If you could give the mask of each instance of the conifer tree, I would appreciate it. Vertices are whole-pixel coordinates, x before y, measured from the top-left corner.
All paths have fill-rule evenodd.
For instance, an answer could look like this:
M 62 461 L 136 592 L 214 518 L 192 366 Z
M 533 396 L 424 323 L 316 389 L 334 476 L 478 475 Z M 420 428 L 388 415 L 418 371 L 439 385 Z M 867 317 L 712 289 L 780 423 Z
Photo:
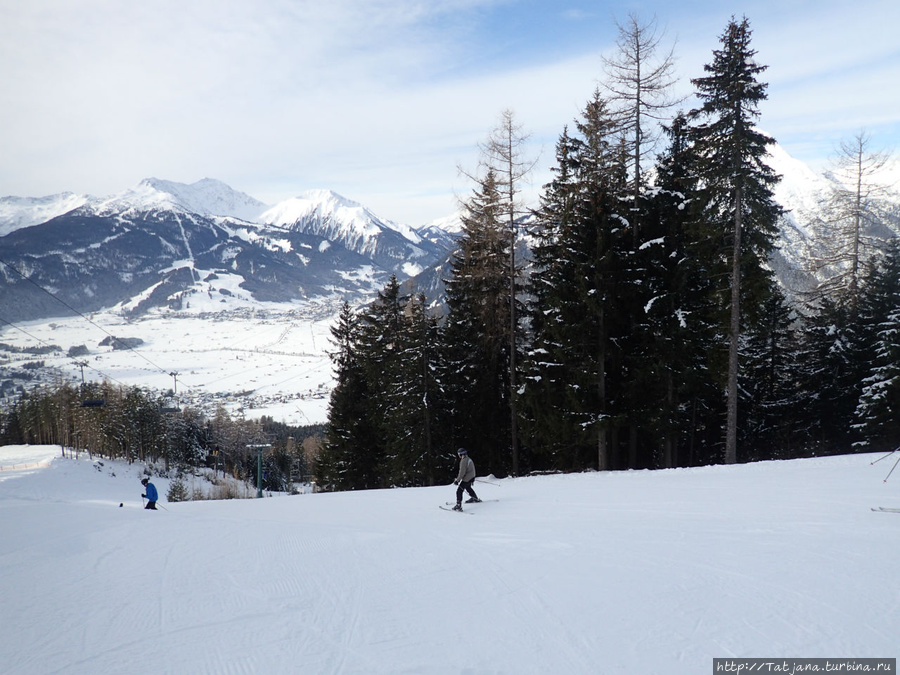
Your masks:
M 706 76 L 692 80 L 702 105 L 690 113 L 694 148 L 697 156 L 698 196 L 702 210 L 699 215 L 710 242 L 723 242 L 718 268 L 709 272 L 731 283 L 721 288 L 721 306 L 727 313 L 728 356 L 727 363 L 727 416 L 724 461 L 731 464 L 737 460 L 738 389 L 739 353 L 742 325 L 742 301 L 750 314 L 764 303 L 771 289 L 771 274 L 765 264 L 774 244 L 780 210 L 773 199 L 772 188 L 779 178 L 765 162 L 766 148 L 775 141 L 753 127 L 759 115 L 759 103 L 766 99 L 766 85 L 756 79 L 766 68 L 755 61 L 756 52 L 750 46 L 751 31 L 746 17 L 739 22 L 733 18 L 720 38 L 721 48 L 713 51 L 713 63 L 704 66 Z
M 132 387 L 126 392 L 123 404 L 128 413 L 130 422 L 126 430 L 127 459 L 132 460 L 137 459 L 141 461 L 154 454 L 154 446 L 158 438 L 163 436 L 163 421 L 159 412 L 160 405 L 158 401 L 137 387 Z
M 347 490 L 380 487 L 380 457 L 375 442 L 378 437 L 378 430 L 372 419 L 372 399 L 367 375 L 360 348 L 360 320 L 345 301 L 332 332 L 335 349 L 330 355 L 335 371 L 335 385 L 330 398 L 328 419 L 323 446 L 317 465 L 317 476 L 320 487 L 326 490 Z
M 645 300 L 639 315 L 644 335 L 642 349 L 636 352 L 632 367 L 633 394 L 631 408 L 644 420 L 655 455 L 652 465 L 667 467 L 692 464 L 708 455 L 703 448 L 707 440 L 695 433 L 695 428 L 707 429 L 711 424 L 704 413 L 717 398 L 719 390 L 709 375 L 708 356 L 717 334 L 715 319 L 709 311 L 713 289 L 704 256 L 705 250 L 691 238 L 692 203 L 696 186 L 693 149 L 689 141 L 687 121 L 680 113 L 664 131 L 669 143 L 658 159 L 655 183 L 649 197 L 645 232 L 647 243 L 638 253 L 645 283 Z
M 590 446 L 583 428 L 571 421 L 572 393 L 568 379 L 575 356 L 569 352 L 570 344 L 565 317 L 577 315 L 577 297 L 573 287 L 565 246 L 565 232 L 575 226 L 575 213 L 578 197 L 576 143 L 565 128 L 557 143 L 554 180 L 545 186 L 534 226 L 531 230 L 533 267 L 527 287 L 527 310 L 532 336 L 524 367 L 525 392 L 523 410 L 527 436 L 533 445 L 538 461 L 555 468 L 576 469 L 590 465 L 590 458 L 584 448 Z
M 435 485 L 439 468 L 446 468 L 439 460 L 440 451 L 448 450 L 439 440 L 437 429 L 442 421 L 439 411 L 443 410 L 443 395 L 437 360 L 439 355 L 438 321 L 428 313 L 424 295 L 418 294 L 408 299 L 404 307 L 404 327 L 396 345 L 398 360 L 393 379 L 386 382 L 387 390 L 383 393 L 388 406 L 385 411 L 386 465 L 388 481 L 392 486 Z
M 803 405 L 793 413 L 807 440 L 807 450 L 811 452 L 839 452 L 850 445 L 849 428 L 860 393 L 860 379 L 858 375 L 857 330 L 848 307 L 828 298 L 822 298 L 816 312 L 804 320 L 804 329 L 801 334 L 799 378 L 798 386 Z
M 535 444 L 554 448 L 554 464 L 566 468 L 593 466 L 603 470 L 611 467 L 610 437 L 624 411 L 610 405 L 622 377 L 609 377 L 613 371 L 621 375 L 622 355 L 616 340 L 626 333 L 622 322 L 624 302 L 622 265 L 628 246 L 625 192 L 627 188 L 623 157 L 615 133 L 615 121 L 599 91 L 595 93 L 576 122 L 577 135 L 564 134 L 557 147 L 557 178 L 546 186 L 538 219 L 530 309 L 534 338 L 528 367 L 529 419 Z
M 805 397 L 803 408 L 796 413 L 802 415 L 809 432 L 811 450 L 823 452 L 845 452 L 854 441 L 865 443 L 867 432 L 865 426 L 866 407 L 874 401 L 863 395 L 874 380 L 870 379 L 879 368 L 884 337 L 879 333 L 885 329 L 900 294 L 900 257 L 894 244 L 880 263 L 871 260 L 856 292 L 847 289 L 833 297 L 825 295 L 819 298 L 812 314 L 807 318 L 803 338 L 802 374 L 801 388 Z
M 797 450 L 796 445 L 800 442 L 795 413 L 802 403 L 798 387 L 797 375 L 800 363 L 798 337 L 793 328 L 795 317 L 780 293 L 773 293 L 767 302 L 763 313 L 747 332 L 744 351 L 746 363 L 741 375 L 741 396 L 745 410 L 741 438 L 746 447 L 745 458 L 754 460 L 791 458 Z
M 881 325 L 877 335 L 873 363 L 870 374 L 862 381 L 862 390 L 855 413 L 854 431 L 863 439 L 855 444 L 859 447 L 877 449 L 892 449 L 900 436 L 900 297 L 895 307 Z
M 402 350 L 407 321 L 404 314 L 407 298 L 403 296 L 397 276 L 392 274 L 384 288 L 378 292 L 375 300 L 360 313 L 360 328 L 359 351 L 369 390 L 371 427 L 375 433 L 369 441 L 372 453 L 379 458 L 378 472 L 382 480 L 388 479 L 391 473 L 388 467 L 392 462 L 388 449 L 389 439 L 398 432 L 392 426 L 394 413 L 396 409 L 395 396 L 402 383 L 404 368 Z
M 480 458 L 479 468 L 501 475 L 511 469 L 510 442 L 509 372 L 510 325 L 509 239 L 502 199 L 494 172 L 490 168 L 476 190 L 463 206 L 462 233 L 452 258 L 450 279 L 446 280 L 447 315 L 442 334 L 451 420 L 448 435 L 459 444 L 475 450 Z
M 895 442 L 900 426 L 900 370 L 898 358 L 900 354 L 900 281 L 900 245 L 894 240 L 880 264 L 872 267 L 861 292 L 857 317 L 859 327 L 856 334 L 858 341 L 856 353 L 859 357 L 857 372 L 860 378 L 860 395 L 854 414 L 853 426 L 858 445 L 881 449 L 885 443 Z

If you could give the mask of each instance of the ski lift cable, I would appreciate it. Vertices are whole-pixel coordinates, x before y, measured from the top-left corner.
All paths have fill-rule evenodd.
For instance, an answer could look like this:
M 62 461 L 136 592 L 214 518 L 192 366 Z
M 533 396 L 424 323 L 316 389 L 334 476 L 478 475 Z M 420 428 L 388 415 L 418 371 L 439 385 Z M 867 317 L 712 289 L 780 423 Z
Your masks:
M 257 388 L 257 391 L 269 387 L 280 386 L 292 380 L 309 375 L 309 374 L 321 369 L 326 364 L 317 364 L 312 367 L 278 382 L 264 384 Z
M 252 367 L 215 378 L 197 385 L 195 387 L 205 388 L 222 381 L 240 376 L 246 373 L 260 370 L 258 366 L 252 366 Z M 257 390 L 268 386 L 277 386 L 293 379 L 307 375 L 322 368 L 322 364 L 315 364 L 309 368 L 280 382 L 267 384 L 257 388 Z M 257 336 L 251 333 L 240 338 L 225 344 L 221 349 L 240 351 L 236 349 L 236 345 L 249 339 Z M 261 352 L 258 350 L 245 350 L 255 354 L 265 354 L 268 352 Z M 304 357 L 309 355 L 299 354 L 293 355 Z M 310 322 L 310 332 L 314 322 Z M 292 321 L 291 327 L 296 327 Z
M 324 364 L 315 364 L 310 367 L 283 380 L 276 382 L 263 384 L 253 390 L 258 391 L 267 387 L 278 386 L 295 379 L 306 376 L 322 368 Z M 217 378 L 200 385 L 202 387 L 207 387 L 220 381 L 236 377 L 248 372 L 258 372 L 258 366 Z
M 172 370 L 164 368 L 155 363 L 140 352 L 136 350 L 125 342 L 121 341 L 101 326 L 36 282 L 24 274 L 10 263 L 0 258 L 0 262 L 12 270 L 24 280 L 30 283 L 43 292 L 98 329 L 136 355 L 164 374 L 171 375 Z
M 220 349 L 241 352 L 245 352 L 259 354 L 277 354 L 277 352 L 270 352 L 265 347 L 245 348 L 238 348 L 238 345 L 252 339 L 259 338 L 259 331 L 249 331 L 240 337 L 230 340 L 220 347 Z M 283 341 L 284 336 L 291 330 L 299 327 L 296 321 L 291 321 L 287 328 L 283 329 L 281 334 L 281 338 L 272 344 L 277 344 Z M 311 320 L 308 323 L 313 342 L 315 341 L 315 336 L 313 333 L 313 326 L 316 322 Z M 295 356 L 302 356 L 302 354 L 289 354 Z M 198 386 L 207 386 L 210 382 L 205 385 Z

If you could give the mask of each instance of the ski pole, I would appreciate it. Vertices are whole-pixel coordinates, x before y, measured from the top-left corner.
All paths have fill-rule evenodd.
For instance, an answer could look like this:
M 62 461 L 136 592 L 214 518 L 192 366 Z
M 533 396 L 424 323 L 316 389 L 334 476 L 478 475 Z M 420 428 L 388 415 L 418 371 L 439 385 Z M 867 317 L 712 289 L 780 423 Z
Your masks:
M 878 459 L 871 462 L 870 465 L 873 465 L 892 455 L 899 450 L 900 450 L 900 448 L 896 448 Z
M 496 486 L 500 486 L 502 484 L 494 482 L 477 478 L 475 480 L 476 482 L 485 483 Z
M 883 482 L 885 482 L 885 484 L 893 472 L 896 468 L 899 463 L 900 465 L 900 459 L 899 457 L 896 463 L 895 461 L 895 463 L 888 474 L 885 478 Z

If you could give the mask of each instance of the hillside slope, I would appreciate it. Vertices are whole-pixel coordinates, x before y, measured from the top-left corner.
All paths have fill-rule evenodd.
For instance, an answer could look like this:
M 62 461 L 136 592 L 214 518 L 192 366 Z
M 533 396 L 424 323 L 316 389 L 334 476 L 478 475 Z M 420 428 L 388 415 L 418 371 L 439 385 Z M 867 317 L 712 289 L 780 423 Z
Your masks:
M 469 506 L 470 516 L 436 509 L 453 494 L 453 486 L 167 505 L 157 513 L 142 511 L 138 467 L 56 458 L 49 467 L 0 472 L 0 590 L 4 605 L 0 643 L 5 673 L 194 673 L 198 674 L 283 673 L 510 673 L 651 673 L 690 674 L 710 672 L 713 657 L 895 657 L 900 629 L 900 591 L 896 583 L 896 543 L 900 514 L 872 513 L 873 504 L 900 505 L 899 483 L 882 481 L 888 467 L 859 456 L 650 472 L 601 473 L 508 479 L 497 485 L 475 484 L 485 503 Z M 59 449 L 0 448 L 0 465 L 59 456 Z

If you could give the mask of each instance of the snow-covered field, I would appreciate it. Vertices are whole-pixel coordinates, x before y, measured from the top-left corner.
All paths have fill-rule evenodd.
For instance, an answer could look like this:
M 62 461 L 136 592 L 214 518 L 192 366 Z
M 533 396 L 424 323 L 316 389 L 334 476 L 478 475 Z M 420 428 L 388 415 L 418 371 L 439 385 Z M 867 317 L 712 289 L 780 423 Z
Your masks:
M 882 482 L 893 459 L 872 466 L 873 454 L 695 469 L 531 477 L 476 484 L 480 497 L 499 500 L 469 506 L 470 516 L 437 509 L 454 494 L 452 486 L 212 502 L 162 503 L 166 511 L 142 511 L 140 467 L 62 458 L 59 447 L 0 448 L 0 466 L 53 460 L 48 467 L 0 472 L 0 671 L 11 675 L 90 674 L 395 673 L 421 674 L 624 673 L 694 674 L 711 672 L 714 657 L 900 657 L 900 589 L 897 560 L 900 514 L 872 512 L 872 505 L 900 506 L 900 478 Z M 156 479 L 162 497 L 168 482 Z
M 218 308 L 213 304 L 205 306 L 197 295 L 191 311 L 157 313 L 140 320 L 127 321 L 116 311 L 98 312 L 87 319 L 79 316 L 21 323 L 21 330 L 11 326 L 0 327 L 0 341 L 22 349 L 57 345 L 62 351 L 38 356 L 26 353 L 10 354 L 11 360 L 0 365 L 19 370 L 28 362 L 43 361 L 45 366 L 59 369 L 71 382 L 90 381 L 151 388 L 159 392 L 175 390 L 181 404 L 202 408 L 211 416 L 220 404 L 232 414 L 254 419 L 267 415 L 280 422 L 296 425 L 325 423 L 334 374 L 327 352 L 332 349 L 330 330 L 336 311 L 335 307 L 272 305 L 269 309 L 259 303 L 232 307 L 229 311 L 210 317 Z M 117 350 L 99 344 L 111 335 L 120 338 L 139 338 L 145 342 L 134 350 Z M 75 358 L 67 356 L 68 349 L 84 345 L 90 353 Z

